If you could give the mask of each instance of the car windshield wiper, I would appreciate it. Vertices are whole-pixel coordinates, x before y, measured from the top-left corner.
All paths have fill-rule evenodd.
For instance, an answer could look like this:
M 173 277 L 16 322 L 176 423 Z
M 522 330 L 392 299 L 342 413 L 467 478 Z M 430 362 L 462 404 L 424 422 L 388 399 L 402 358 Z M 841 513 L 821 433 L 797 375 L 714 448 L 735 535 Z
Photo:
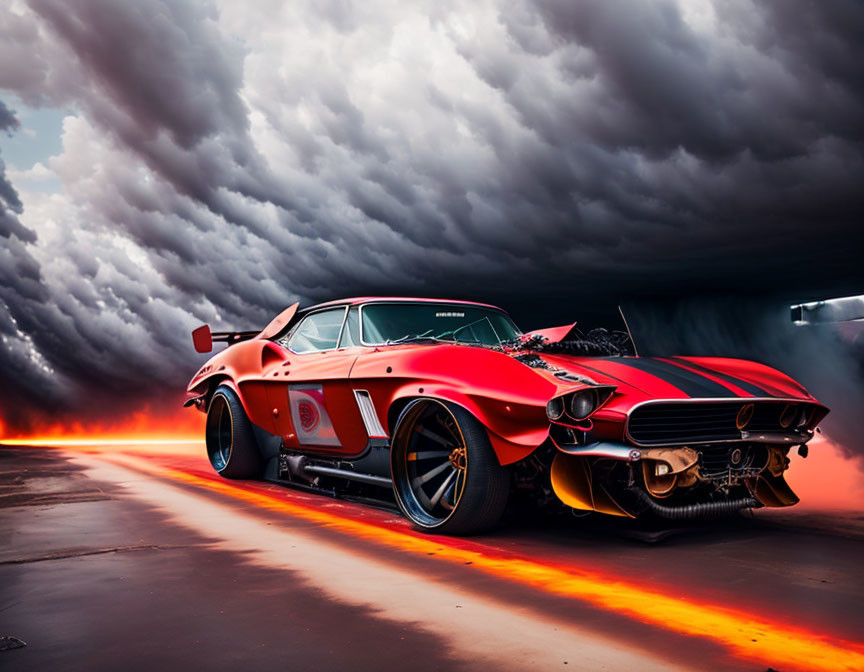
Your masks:
M 521 335 L 514 338 L 500 341 L 499 346 L 505 348 L 518 348 L 523 343 Z
M 497 332 L 488 317 L 484 317 L 451 330 L 446 331 L 436 335 L 432 335 L 433 329 L 429 329 L 422 333 L 411 335 L 406 335 L 396 339 L 388 339 L 384 344 L 389 345 L 420 341 L 427 341 L 447 343 L 453 343 L 458 342 L 482 344 L 482 341 L 475 335 L 474 340 L 464 341 L 460 341 L 458 335 L 461 332 L 472 327 L 478 323 L 487 322 L 496 338 L 500 341 Z
M 406 343 L 418 341 L 450 342 L 452 341 L 442 341 L 441 337 L 431 336 L 432 328 L 421 334 L 408 335 L 395 339 L 388 339 L 385 341 L 385 345 L 390 345 Z
M 455 329 L 438 334 L 435 338 L 440 339 L 444 339 L 448 336 L 452 336 L 454 341 L 458 340 L 457 334 L 462 331 L 484 321 L 488 323 L 496 339 L 500 342 L 501 340 L 491 321 L 488 317 L 484 316 L 484 317 L 467 324 L 461 326 Z M 481 343 L 482 341 L 475 336 L 475 341 L 463 341 L 470 343 Z

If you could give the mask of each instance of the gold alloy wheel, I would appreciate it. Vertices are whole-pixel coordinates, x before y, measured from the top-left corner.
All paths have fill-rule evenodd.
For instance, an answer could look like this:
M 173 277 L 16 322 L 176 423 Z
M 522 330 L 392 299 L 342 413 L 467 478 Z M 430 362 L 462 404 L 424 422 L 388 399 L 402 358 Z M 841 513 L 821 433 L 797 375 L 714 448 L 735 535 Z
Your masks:
M 467 449 L 464 438 L 455 418 L 445 405 L 435 402 L 428 402 L 413 408 L 407 424 L 400 431 L 407 443 L 403 467 L 404 479 L 408 487 L 403 489 L 403 503 L 411 512 L 413 516 L 427 526 L 435 526 L 446 520 L 457 507 L 465 487 L 468 465 Z

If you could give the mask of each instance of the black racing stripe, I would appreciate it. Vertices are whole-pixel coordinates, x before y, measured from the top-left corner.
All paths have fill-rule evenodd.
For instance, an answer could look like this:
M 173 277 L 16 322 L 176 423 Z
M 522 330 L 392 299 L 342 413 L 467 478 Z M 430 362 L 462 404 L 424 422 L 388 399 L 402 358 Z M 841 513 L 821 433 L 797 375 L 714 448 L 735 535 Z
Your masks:
M 608 378 L 622 382 L 629 385 L 633 385 L 628 381 L 618 377 L 600 369 L 594 367 L 588 366 L 582 363 L 579 363 L 578 366 L 585 369 L 598 373 Z
M 608 372 L 598 368 L 592 367 L 580 362 L 578 366 L 585 369 L 598 373 L 608 378 L 625 384 L 646 394 L 648 394 L 646 391 L 636 385 L 631 381 L 618 377 Z
M 648 358 L 634 357 L 636 358 L 615 358 L 617 363 L 637 369 L 661 379 L 679 389 L 690 397 L 697 398 L 740 397 L 735 392 L 699 374 L 684 369 L 676 365 Z
M 776 391 L 772 391 L 745 380 L 678 357 L 669 357 L 670 360 L 680 361 L 684 365 L 708 373 L 716 377 L 727 381 L 755 396 L 763 396 L 774 397 L 778 396 Z

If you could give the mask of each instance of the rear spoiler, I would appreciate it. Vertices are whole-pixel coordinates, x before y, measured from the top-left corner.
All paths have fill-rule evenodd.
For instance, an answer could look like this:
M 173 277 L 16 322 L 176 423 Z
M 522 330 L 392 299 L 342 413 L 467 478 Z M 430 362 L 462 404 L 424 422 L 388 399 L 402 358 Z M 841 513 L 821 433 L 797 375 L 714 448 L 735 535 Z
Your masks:
M 220 332 L 211 332 L 209 325 L 205 324 L 192 331 L 192 337 L 195 350 L 200 353 L 212 352 L 214 342 L 227 342 L 229 346 L 242 341 L 249 340 L 256 337 L 259 333 L 258 331 Z
M 257 331 L 211 332 L 209 325 L 205 324 L 192 331 L 192 337 L 195 350 L 200 353 L 207 353 L 212 351 L 214 342 L 226 342 L 230 346 L 243 341 L 255 339 L 269 339 L 277 335 L 293 318 L 297 311 L 299 304 L 295 303 L 287 308 L 269 323 L 265 330 Z

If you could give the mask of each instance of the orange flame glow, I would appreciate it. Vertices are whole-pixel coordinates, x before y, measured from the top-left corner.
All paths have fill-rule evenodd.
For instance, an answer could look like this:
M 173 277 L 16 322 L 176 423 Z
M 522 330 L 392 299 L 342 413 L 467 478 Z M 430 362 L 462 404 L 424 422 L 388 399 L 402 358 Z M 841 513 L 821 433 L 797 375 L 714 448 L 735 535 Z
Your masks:
M 36 430 L 25 434 L 8 431 L 0 419 L 0 443 L 8 445 L 34 445 L 47 446 L 112 444 L 123 443 L 128 444 L 199 441 L 203 439 L 204 415 L 189 409 L 181 409 L 167 413 L 146 408 L 128 416 L 94 422 L 81 421 L 61 422 L 55 421 L 39 425 Z

